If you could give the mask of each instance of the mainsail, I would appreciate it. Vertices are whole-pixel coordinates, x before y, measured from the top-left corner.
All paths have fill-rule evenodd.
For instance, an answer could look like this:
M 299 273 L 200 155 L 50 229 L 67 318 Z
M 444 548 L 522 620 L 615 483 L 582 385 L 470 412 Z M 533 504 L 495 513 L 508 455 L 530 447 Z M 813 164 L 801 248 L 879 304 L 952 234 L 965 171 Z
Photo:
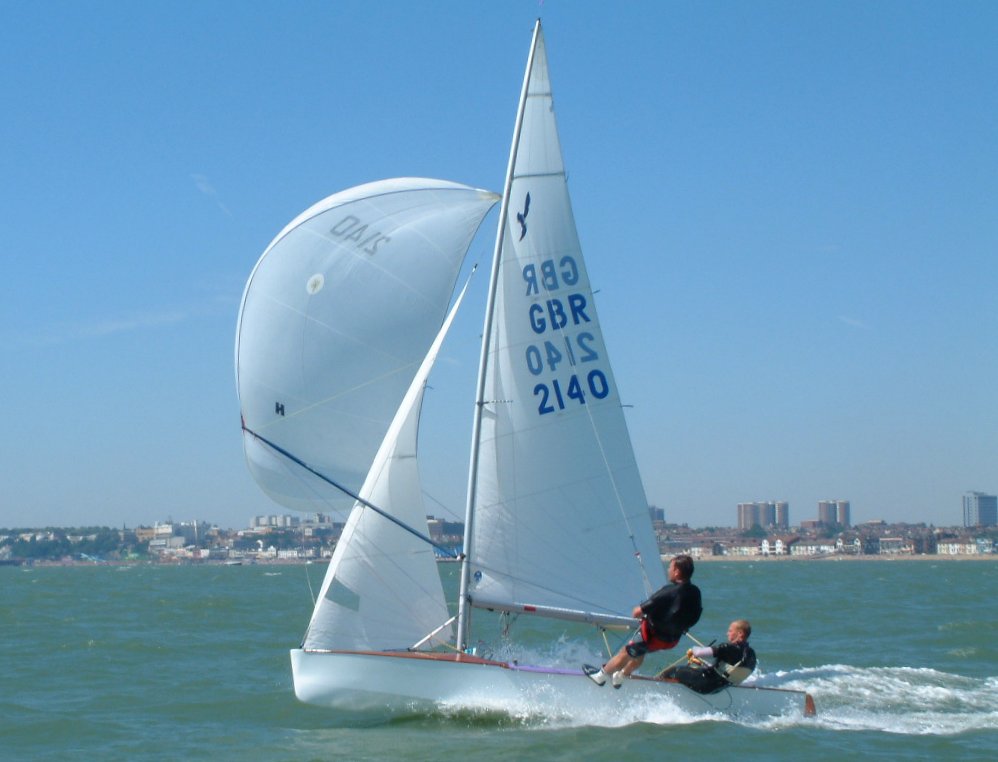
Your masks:
M 611 623 L 629 623 L 632 606 L 665 582 L 644 493 L 602 333 L 572 213 L 554 112 L 543 37 L 538 23 L 526 78 L 521 122 L 516 133 L 507 190 L 505 222 L 495 280 L 495 303 L 488 340 L 479 450 L 470 543 L 471 598 L 476 607 L 544 613 L 565 618 Z
M 355 495 L 361 487 L 399 405 L 444 318 L 464 256 L 484 216 L 497 200 L 495 194 L 450 182 L 405 177 L 372 183 L 331 195 L 292 221 L 265 250 L 249 278 L 242 302 L 236 340 L 236 374 L 244 431 L 244 446 L 250 472 L 268 495 L 288 508 L 307 511 L 348 510 L 354 500 L 272 448 L 266 441 L 285 450 Z

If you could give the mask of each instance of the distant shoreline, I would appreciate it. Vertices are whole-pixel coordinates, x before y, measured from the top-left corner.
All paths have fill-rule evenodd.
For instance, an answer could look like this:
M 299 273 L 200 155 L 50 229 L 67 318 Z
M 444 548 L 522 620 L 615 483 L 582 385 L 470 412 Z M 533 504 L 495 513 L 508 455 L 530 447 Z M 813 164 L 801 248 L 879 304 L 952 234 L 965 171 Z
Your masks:
M 730 562 L 737 563 L 858 562 L 864 561 L 883 562 L 933 562 L 998 561 L 998 553 L 988 554 L 970 554 L 952 555 L 931 554 L 791 556 L 711 556 L 695 558 L 695 563 L 719 563 Z M 222 560 L 176 561 L 136 560 L 112 560 L 97 562 L 74 560 L 50 561 L 46 560 L 26 561 L 7 561 L 0 566 L 25 569 L 34 568 L 69 567 L 128 566 L 185 567 L 194 566 L 265 566 L 326 565 L 329 559 L 271 559 L 249 560 L 236 564 Z M 663 562 L 671 557 L 663 554 Z M 440 563 L 449 563 L 451 559 L 444 559 Z
M 795 556 L 782 555 L 756 556 L 707 556 L 694 559 L 695 563 L 736 562 L 740 563 L 749 562 L 796 562 L 875 561 L 879 562 L 902 561 L 998 561 L 998 554 L 990 554 L 917 554 L 851 555 Z

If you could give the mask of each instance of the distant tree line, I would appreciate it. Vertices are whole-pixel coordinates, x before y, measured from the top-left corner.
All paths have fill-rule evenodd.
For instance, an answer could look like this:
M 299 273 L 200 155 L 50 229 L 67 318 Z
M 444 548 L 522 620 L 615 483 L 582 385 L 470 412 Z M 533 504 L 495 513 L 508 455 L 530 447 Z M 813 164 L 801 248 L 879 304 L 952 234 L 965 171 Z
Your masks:
M 0 559 L 6 558 L 24 561 L 56 561 L 68 558 L 76 560 L 86 557 L 103 560 L 117 560 L 149 556 L 149 541 L 139 542 L 133 531 L 99 527 L 64 528 L 47 527 L 0 529 Z M 307 547 L 320 547 L 330 545 L 334 539 L 332 528 L 315 529 L 309 537 L 303 536 L 301 529 L 273 529 L 264 534 L 222 534 L 228 537 L 226 544 L 238 551 L 255 551 L 262 547 L 283 550 Z M 208 538 L 204 546 L 216 545 L 219 538 Z
M 68 557 L 88 556 L 98 559 L 116 560 L 133 555 L 145 555 L 148 549 L 148 542 L 140 543 L 134 532 L 117 530 L 106 527 L 83 527 L 85 528 L 0 529 L 0 550 L 7 549 L 5 554 L 14 559 L 35 560 L 58 560 Z

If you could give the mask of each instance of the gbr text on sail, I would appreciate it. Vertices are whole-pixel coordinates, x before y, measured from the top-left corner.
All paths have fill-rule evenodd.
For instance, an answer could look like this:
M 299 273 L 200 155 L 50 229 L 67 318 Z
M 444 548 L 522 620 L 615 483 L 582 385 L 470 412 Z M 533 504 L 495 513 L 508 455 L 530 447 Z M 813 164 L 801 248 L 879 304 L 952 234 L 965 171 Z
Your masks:
M 532 339 L 524 350 L 525 367 L 534 379 L 533 394 L 539 416 L 585 404 L 592 399 L 602 400 L 610 394 L 608 375 L 601 366 L 600 343 L 593 332 L 591 312 L 587 294 L 575 289 L 579 286 L 580 274 L 575 258 L 568 255 L 523 265 L 521 272 L 527 299 L 526 315 Z

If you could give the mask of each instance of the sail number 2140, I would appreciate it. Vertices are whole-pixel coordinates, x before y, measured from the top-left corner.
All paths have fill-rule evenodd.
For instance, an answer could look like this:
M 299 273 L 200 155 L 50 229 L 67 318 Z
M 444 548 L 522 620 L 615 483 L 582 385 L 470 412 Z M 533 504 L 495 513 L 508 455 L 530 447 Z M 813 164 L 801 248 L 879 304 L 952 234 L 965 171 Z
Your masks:
M 570 403 L 585 404 L 588 396 L 603 400 L 609 393 L 609 385 L 603 370 L 594 368 L 584 375 L 574 374 L 566 379 L 553 379 L 548 383 L 537 383 L 532 390 L 538 403 L 538 413 L 543 415 L 565 409 Z M 565 335 L 563 349 L 553 341 L 547 340 L 540 344 L 530 344 L 525 353 L 526 367 L 533 376 L 540 376 L 546 369 L 555 372 L 566 361 L 569 367 L 598 360 L 600 356 L 594 347 L 595 337 L 588 330 L 573 336 Z
M 538 400 L 538 413 L 543 415 L 565 409 L 568 404 L 574 401 L 579 404 L 585 404 L 587 392 L 597 399 L 604 399 L 609 393 L 609 385 L 604 373 L 598 369 L 593 369 L 585 376 L 586 386 L 584 386 L 578 375 L 572 374 L 569 378 L 564 391 L 558 379 L 552 379 L 550 383 L 540 383 L 534 386 L 534 395 Z

